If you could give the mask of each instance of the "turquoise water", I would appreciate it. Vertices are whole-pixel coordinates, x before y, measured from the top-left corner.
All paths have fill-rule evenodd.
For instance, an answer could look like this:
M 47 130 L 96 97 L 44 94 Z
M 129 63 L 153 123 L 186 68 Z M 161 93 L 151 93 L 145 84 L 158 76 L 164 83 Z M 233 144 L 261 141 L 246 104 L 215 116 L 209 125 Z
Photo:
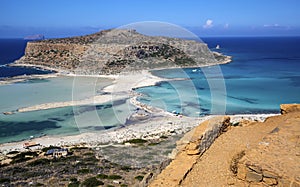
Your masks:
M 237 114 L 260 113 L 279 113 L 279 104 L 286 103 L 300 103 L 300 48 L 299 46 L 300 40 L 299 36 L 294 38 L 208 38 L 203 40 L 213 47 L 219 44 L 221 48 L 220 52 L 233 56 L 233 61 L 229 64 L 211 67 L 189 69 L 177 69 L 153 71 L 155 75 L 168 78 L 189 78 L 189 80 L 164 82 L 156 86 L 141 88 L 136 91 L 145 95 L 139 99 L 145 103 L 161 108 L 171 112 L 174 111 L 182 113 L 189 116 L 195 116 L 213 114 Z
M 102 94 L 101 89 L 106 86 L 111 84 L 113 80 L 100 78 L 79 77 L 75 78 L 71 77 L 59 77 L 57 78 L 44 79 L 42 80 L 36 79 L 14 84 L 0 86 L 0 95 L 1 99 L 0 104 L 0 143 L 23 140 L 27 139 L 31 136 L 37 137 L 45 135 L 72 135 L 81 133 L 107 129 L 126 124 L 127 118 L 132 110 L 131 106 L 128 102 L 127 98 L 106 103 L 99 105 L 89 105 L 51 109 L 21 113 L 17 113 L 12 115 L 4 115 L 2 112 L 14 110 L 21 107 L 31 106 L 37 104 L 53 102 L 69 101 L 83 99 Z
M 15 110 L 19 108 L 31 106 L 39 104 L 57 102 L 77 100 L 88 98 L 93 96 L 99 94 L 98 92 L 104 87 L 111 84 L 112 80 L 108 79 L 104 79 L 88 77 L 56 77 L 58 78 L 40 79 L 33 79 L 23 82 L 12 84 L 4 85 L 0 86 L 0 107 L 1 105 L 0 112 L 5 112 Z

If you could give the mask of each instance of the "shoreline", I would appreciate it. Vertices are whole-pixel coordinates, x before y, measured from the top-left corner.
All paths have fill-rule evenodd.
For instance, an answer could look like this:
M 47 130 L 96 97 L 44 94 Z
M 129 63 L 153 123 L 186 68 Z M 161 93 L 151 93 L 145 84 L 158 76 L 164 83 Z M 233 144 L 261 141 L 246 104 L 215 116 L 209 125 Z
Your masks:
M 60 146 L 67 147 L 79 145 L 84 144 L 85 146 L 92 147 L 107 145 L 121 144 L 122 143 L 129 140 L 139 138 L 137 139 L 153 140 L 158 139 L 163 136 L 183 135 L 188 132 L 201 123 L 207 120 L 215 117 L 220 115 L 210 115 L 202 117 L 195 117 L 179 116 L 161 111 L 157 114 L 151 117 L 150 120 L 139 121 L 135 123 L 128 125 L 124 127 L 118 127 L 111 129 L 103 130 L 92 132 L 87 132 L 81 133 L 77 135 L 47 135 L 40 137 L 34 138 L 29 140 L 25 140 L 13 142 L 3 143 L 0 144 L 0 155 L 5 154 L 11 151 L 22 151 L 20 152 L 27 150 L 22 146 L 26 142 L 34 142 L 39 143 L 41 147 L 56 146 Z M 241 114 L 235 115 L 228 115 L 232 120 L 232 124 L 241 120 L 257 121 L 261 122 L 265 121 L 268 117 L 280 115 L 281 114 L 257 114 L 253 115 L 249 114 L 245 115 Z
M 207 116 L 195 118 L 183 116 L 176 116 L 166 111 L 141 103 L 136 99 L 138 95 L 134 90 L 138 88 L 156 85 L 159 82 L 167 81 L 186 80 L 184 79 L 169 79 L 160 77 L 153 75 L 150 71 L 166 69 L 180 68 L 182 67 L 159 68 L 148 70 L 142 70 L 134 72 L 128 72 L 117 75 L 78 75 L 59 70 L 41 66 L 19 64 L 17 65 L 14 62 L 13 66 L 18 66 L 36 67 L 52 71 L 56 71 L 56 73 L 45 74 L 41 75 L 33 75 L 13 77 L 4 83 L 0 81 L 0 85 L 25 81 L 29 79 L 36 78 L 43 79 L 62 76 L 97 77 L 113 79 L 113 84 L 107 86 L 102 89 L 103 92 L 108 93 L 107 95 L 98 95 L 87 99 L 76 101 L 67 101 L 63 102 L 47 103 L 16 109 L 17 112 L 26 112 L 71 106 L 100 103 L 104 103 L 122 98 L 128 98 L 131 104 L 134 106 L 150 113 L 153 119 L 149 126 L 143 121 L 139 121 L 127 126 L 121 128 L 119 127 L 95 133 L 85 133 L 77 135 L 70 135 L 46 136 L 35 138 L 29 141 L 38 141 L 44 146 L 49 145 L 58 144 L 62 141 L 65 142 L 75 142 L 71 139 L 76 139 L 75 143 L 82 143 L 83 138 L 88 137 L 87 140 L 91 139 L 94 142 L 102 143 L 121 142 L 130 139 L 142 136 L 146 134 L 150 135 L 155 138 L 159 138 L 159 135 L 170 135 L 170 132 L 176 131 L 180 134 L 185 133 L 200 123 L 194 120 L 205 120 L 214 116 Z M 29 140 L 20 141 L 0 144 L 0 149 L 1 151 L 9 149 L 22 149 L 22 142 L 25 142 Z M 227 57 L 224 62 L 219 62 L 215 64 L 208 64 L 203 66 L 191 67 L 183 67 L 186 68 L 198 68 L 217 65 L 231 62 L 231 57 Z M 110 138 L 101 138 L 101 136 L 107 135 L 108 132 L 112 134 Z M 122 137 L 117 136 L 114 132 L 120 132 L 124 132 Z M 98 136 L 100 133 L 100 140 L 98 140 Z M 6 114 L 11 114 L 9 110 Z M 167 123 L 168 127 L 164 127 Z M 90 137 L 92 136 L 97 136 L 94 138 Z M 178 121 L 179 124 L 175 125 Z

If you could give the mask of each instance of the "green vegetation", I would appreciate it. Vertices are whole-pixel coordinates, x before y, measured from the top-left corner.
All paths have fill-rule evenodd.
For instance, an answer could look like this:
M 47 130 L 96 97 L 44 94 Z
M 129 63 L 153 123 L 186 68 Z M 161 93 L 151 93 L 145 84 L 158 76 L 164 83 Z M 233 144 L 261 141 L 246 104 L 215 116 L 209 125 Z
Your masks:
M 125 184 L 121 184 L 121 187 L 127 187 L 129 186 Z
M 122 176 L 118 175 L 109 175 L 103 174 L 99 174 L 98 173 L 97 178 L 102 179 L 108 179 L 113 180 L 122 179 Z
M 80 186 L 80 182 L 74 182 L 76 183 L 72 183 L 68 184 L 68 187 L 79 187 Z
M 108 175 L 103 174 L 99 174 L 98 173 L 97 178 L 102 179 L 107 179 L 108 177 Z
M 119 169 L 126 171 L 130 171 L 132 168 L 129 166 L 123 166 Z
M 79 174 L 86 174 L 91 172 L 91 170 L 87 168 L 84 168 L 80 169 L 76 172 Z
M 68 187 L 79 187 L 80 183 L 77 179 L 78 178 L 71 178 L 70 181 L 72 183 L 69 183 Z
M 168 137 L 164 135 L 160 136 L 161 139 L 168 139 Z
M 132 139 L 124 142 L 125 143 L 129 143 L 136 144 L 140 144 L 147 143 L 147 140 L 141 139 Z
M 122 179 L 122 176 L 118 175 L 109 175 L 107 179 L 115 180 L 119 179 Z
M 101 185 L 105 185 L 104 184 L 103 182 L 96 179 L 96 177 L 91 177 L 87 179 L 82 183 L 82 186 L 87 187 L 93 187 Z
M 175 60 L 175 64 L 180 65 L 188 65 L 195 64 L 195 61 L 191 58 L 187 57 L 183 57 L 177 58 L 176 56 Z
M 139 175 L 134 178 L 138 180 L 138 181 L 142 181 L 144 177 L 144 176 Z
M 6 178 L 0 178 L 0 183 L 9 183 L 10 181 L 10 179 Z

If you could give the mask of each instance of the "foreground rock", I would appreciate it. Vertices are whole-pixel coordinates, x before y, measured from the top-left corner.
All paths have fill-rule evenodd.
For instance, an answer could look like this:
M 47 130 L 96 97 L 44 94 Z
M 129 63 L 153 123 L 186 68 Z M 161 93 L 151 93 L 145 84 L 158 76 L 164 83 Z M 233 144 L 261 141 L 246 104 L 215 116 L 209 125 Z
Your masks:
M 229 126 L 230 118 L 228 117 L 215 117 L 204 122 L 200 125 L 191 131 L 187 134 L 185 136 L 178 144 L 179 145 L 177 149 L 178 153 L 173 161 L 166 168 L 150 185 L 150 187 L 161 186 L 176 186 L 180 185 L 185 176 L 187 175 L 199 157 L 199 155 L 203 154 L 212 144 L 216 138 L 226 131 L 227 127 Z M 187 139 L 190 142 L 186 143 Z
M 25 54 L 20 60 L 16 61 L 14 65 L 43 67 L 48 69 L 57 70 L 61 72 L 70 72 L 78 74 L 87 74 L 91 75 L 106 74 L 115 74 L 123 71 L 140 70 L 158 68 L 176 67 L 197 66 L 211 65 L 229 62 L 230 58 L 217 53 L 212 53 L 204 43 L 188 40 L 184 40 L 175 38 L 146 36 L 138 33 L 134 30 L 106 30 L 91 35 L 59 39 L 51 39 L 27 43 Z
M 300 169 L 299 165 L 300 161 L 300 146 L 299 142 L 300 132 L 300 114 L 299 105 L 283 105 L 282 111 L 285 111 L 283 115 L 275 116 L 269 118 L 264 122 L 255 122 L 247 120 L 242 120 L 238 123 L 231 124 L 227 129 L 227 131 L 218 137 L 206 151 L 202 154 L 201 148 L 205 142 L 203 138 L 206 131 L 209 132 L 209 127 L 204 123 L 191 132 L 190 138 L 182 140 L 178 148 L 179 152 L 169 166 L 152 182 L 150 186 L 300 186 Z M 218 123 L 214 123 L 216 128 Z

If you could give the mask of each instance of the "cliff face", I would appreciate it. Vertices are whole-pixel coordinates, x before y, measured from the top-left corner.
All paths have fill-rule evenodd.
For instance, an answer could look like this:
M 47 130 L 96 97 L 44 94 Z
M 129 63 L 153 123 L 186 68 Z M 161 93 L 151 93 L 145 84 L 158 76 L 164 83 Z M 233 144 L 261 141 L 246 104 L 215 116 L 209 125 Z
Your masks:
M 126 71 L 155 68 L 174 67 L 199 66 L 215 64 L 228 58 L 219 54 L 214 54 L 209 51 L 206 44 L 199 42 L 174 38 L 160 37 L 153 37 L 140 34 L 133 30 L 108 30 L 85 36 L 59 39 L 52 39 L 32 42 L 28 42 L 24 56 L 15 63 L 22 65 L 33 65 L 42 66 L 50 68 L 58 69 L 79 74 L 108 74 L 119 73 L 122 71 Z

